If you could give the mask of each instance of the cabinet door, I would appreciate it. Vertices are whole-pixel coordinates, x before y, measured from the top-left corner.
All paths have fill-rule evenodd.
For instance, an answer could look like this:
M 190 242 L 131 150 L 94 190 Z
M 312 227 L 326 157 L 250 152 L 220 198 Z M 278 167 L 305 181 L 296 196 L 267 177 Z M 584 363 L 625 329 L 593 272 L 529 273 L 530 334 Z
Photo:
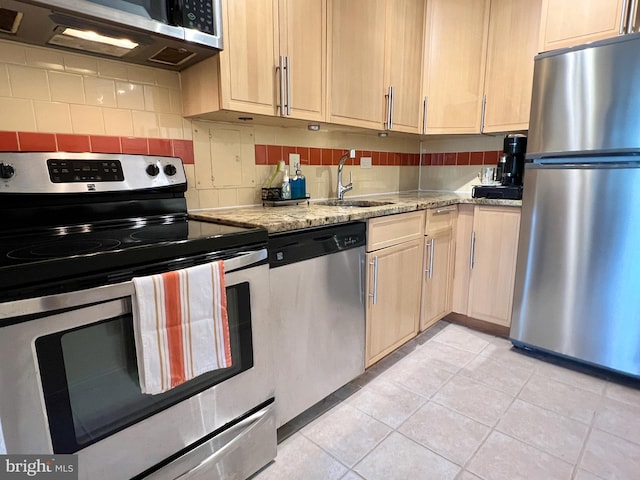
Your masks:
M 393 86 L 392 130 L 413 133 L 420 133 L 422 110 L 421 86 L 425 15 L 425 0 L 392 0 L 387 2 L 387 37 L 386 86 Z
M 329 122 L 382 130 L 385 110 L 384 66 L 385 62 L 385 0 L 328 0 L 328 55 L 329 77 L 328 91 L 329 105 Z
M 502 132 L 528 129 L 533 77 L 534 57 L 537 53 L 539 30 L 540 0 L 491 0 L 491 5 L 485 86 L 486 105 L 483 132 Z
M 458 206 L 458 211 L 455 230 L 454 265 L 452 296 L 452 311 L 456 313 L 467 315 L 468 307 L 471 246 L 471 242 L 473 231 L 474 205 L 462 204 Z
M 419 239 L 383 249 L 367 254 L 367 291 L 369 295 L 366 310 L 366 366 L 370 366 L 416 335 L 418 330 L 421 286 L 422 244 L 423 240 Z
M 425 89 L 427 97 L 426 133 L 433 134 L 458 133 L 479 133 L 481 124 L 482 99 L 486 54 L 490 0 L 428 0 L 427 5 L 427 44 L 425 50 Z
M 451 312 L 451 289 L 453 260 L 452 255 L 453 246 L 452 237 L 452 230 L 448 229 L 431 236 L 424 237 L 424 259 L 423 286 L 420 330 L 424 330 L 446 315 Z
M 225 48 L 219 54 L 222 109 L 269 115 L 276 115 L 276 81 L 275 69 L 277 53 L 277 44 L 275 40 L 277 20 L 277 0 L 223 0 L 223 23 Z
M 613 37 L 620 34 L 621 24 L 626 13 L 622 11 L 625 0 L 543 0 L 542 7 L 539 50 L 544 51 L 576 45 L 601 39 Z
M 291 107 L 291 117 L 307 120 L 318 121 L 325 121 L 326 85 L 326 0 L 279 0 L 279 21 L 280 55 L 288 57 L 290 70 L 289 75 L 289 100 Z
M 476 206 L 474 212 L 474 228 L 475 240 L 472 249 L 472 257 L 469 290 L 468 316 L 505 326 L 510 326 L 516 263 L 517 246 L 519 233 L 520 209 L 504 207 Z

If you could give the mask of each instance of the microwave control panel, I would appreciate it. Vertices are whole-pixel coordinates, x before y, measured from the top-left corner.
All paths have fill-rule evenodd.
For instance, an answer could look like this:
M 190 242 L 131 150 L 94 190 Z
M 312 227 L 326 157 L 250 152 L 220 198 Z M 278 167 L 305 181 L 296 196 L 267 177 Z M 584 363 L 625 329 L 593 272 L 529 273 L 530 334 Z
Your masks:
M 211 0 L 185 0 L 183 8 L 183 26 L 193 28 L 205 33 L 214 35 L 215 33 L 213 25 L 213 6 Z

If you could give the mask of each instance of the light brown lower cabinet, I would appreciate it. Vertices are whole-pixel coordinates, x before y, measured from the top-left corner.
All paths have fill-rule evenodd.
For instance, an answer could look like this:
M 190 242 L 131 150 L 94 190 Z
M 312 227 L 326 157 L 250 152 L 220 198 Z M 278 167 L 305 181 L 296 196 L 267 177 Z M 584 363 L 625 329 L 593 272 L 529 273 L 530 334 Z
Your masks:
M 367 236 L 368 240 L 366 260 L 367 265 L 366 284 L 367 299 L 366 308 L 366 353 L 365 366 L 369 367 L 415 336 L 419 329 L 424 217 L 424 212 L 412 212 L 410 213 L 377 218 L 369 220 Z M 376 248 L 380 245 L 389 245 L 381 248 Z
M 421 307 L 420 330 L 424 330 L 451 312 L 453 271 L 454 261 L 454 227 L 457 214 L 457 205 L 437 208 L 427 210 L 427 217 L 425 231 L 426 235 L 424 241 L 422 294 Z
M 520 208 L 480 205 L 473 207 L 461 205 L 458 214 L 456 233 L 456 254 L 454 270 L 453 311 L 474 318 L 506 327 L 510 327 L 520 218 Z

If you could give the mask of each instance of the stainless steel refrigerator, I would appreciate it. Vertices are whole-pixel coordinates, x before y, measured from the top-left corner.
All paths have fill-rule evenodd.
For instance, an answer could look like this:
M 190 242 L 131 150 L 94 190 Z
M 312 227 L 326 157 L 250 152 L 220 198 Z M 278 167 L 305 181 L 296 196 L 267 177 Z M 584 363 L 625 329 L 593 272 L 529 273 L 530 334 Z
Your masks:
M 640 34 L 633 34 L 569 49 L 541 54 L 535 58 L 534 81 L 527 158 L 524 177 L 523 203 L 510 337 L 514 345 L 549 352 L 640 378 Z

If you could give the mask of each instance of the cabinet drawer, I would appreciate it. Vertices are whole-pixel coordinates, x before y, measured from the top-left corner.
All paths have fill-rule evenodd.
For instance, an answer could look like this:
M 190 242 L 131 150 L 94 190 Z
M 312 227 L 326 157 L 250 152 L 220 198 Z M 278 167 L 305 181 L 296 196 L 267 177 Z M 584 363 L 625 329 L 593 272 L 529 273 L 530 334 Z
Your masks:
M 458 209 L 457 205 L 450 205 L 441 207 L 428 209 L 426 215 L 426 219 L 425 234 L 429 235 L 452 228 L 455 221 Z
M 375 218 L 368 220 L 367 241 L 367 252 L 421 238 L 424 234 L 424 212 L 420 211 Z

